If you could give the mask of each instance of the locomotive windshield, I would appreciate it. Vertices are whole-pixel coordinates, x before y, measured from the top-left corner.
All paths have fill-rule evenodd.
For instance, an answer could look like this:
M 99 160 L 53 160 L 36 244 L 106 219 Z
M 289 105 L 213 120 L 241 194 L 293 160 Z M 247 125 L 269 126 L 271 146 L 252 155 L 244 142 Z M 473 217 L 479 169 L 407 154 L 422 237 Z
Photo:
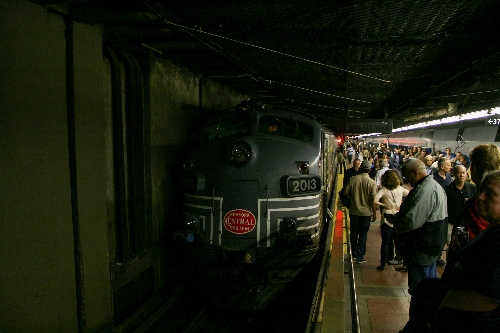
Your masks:
M 300 121 L 290 118 L 274 116 L 262 116 L 259 121 L 259 132 L 265 134 L 276 135 L 298 140 L 305 142 L 310 142 L 313 138 L 313 127 L 310 125 Z
M 228 117 L 221 117 L 217 118 L 214 122 L 206 126 L 203 130 L 203 141 L 211 141 L 230 136 L 247 133 L 249 129 L 249 123 L 248 114 L 244 113 L 239 114 L 235 114 Z

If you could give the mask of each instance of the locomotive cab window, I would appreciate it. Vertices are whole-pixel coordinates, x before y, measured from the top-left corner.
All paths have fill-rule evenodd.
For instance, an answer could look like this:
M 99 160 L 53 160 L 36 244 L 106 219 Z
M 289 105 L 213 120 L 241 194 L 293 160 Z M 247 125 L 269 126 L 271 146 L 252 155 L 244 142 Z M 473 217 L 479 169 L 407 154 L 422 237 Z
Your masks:
M 206 126 L 203 130 L 203 141 L 212 141 L 226 137 L 235 135 L 248 133 L 249 129 L 249 122 L 247 114 L 239 114 L 231 117 L 219 118 L 212 123 Z
M 310 125 L 296 120 L 292 118 L 279 117 L 273 116 L 262 116 L 259 121 L 259 132 L 265 134 L 276 135 L 298 140 L 305 142 L 310 142 L 313 138 L 313 127 Z

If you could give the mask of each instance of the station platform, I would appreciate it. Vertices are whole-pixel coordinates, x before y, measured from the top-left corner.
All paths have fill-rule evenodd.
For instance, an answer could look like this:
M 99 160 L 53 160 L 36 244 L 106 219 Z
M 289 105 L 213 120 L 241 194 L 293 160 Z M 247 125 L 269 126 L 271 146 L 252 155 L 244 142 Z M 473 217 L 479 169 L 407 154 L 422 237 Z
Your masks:
M 403 265 L 385 265 L 385 270 L 380 271 L 375 268 L 380 265 L 380 249 L 381 245 L 380 224 L 380 212 L 377 210 L 377 221 L 371 222 L 367 242 L 367 251 L 365 255 L 366 262 L 360 264 L 352 263 L 347 248 L 347 236 L 349 232 L 349 222 L 348 211 L 339 200 L 332 208 L 332 212 L 335 217 L 335 229 L 332 236 L 331 256 L 328 281 L 325 287 L 321 329 L 314 332 L 327 332 L 396 333 L 404 327 L 408 320 L 410 297 L 408 291 L 407 272 L 395 270 Z M 351 282 L 349 277 L 350 267 L 352 267 L 355 290 L 355 297 L 350 295 Z M 339 265 L 340 256 L 343 261 L 343 283 L 340 287 Z M 343 318 L 341 318 L 338 304 L 341 293 L 343 297 Z M 351 301 L 354 297 L 357 307 L 358 321 L 353 314 L 354 310 L 351 306 Z M 338 174 L 337 193 L 342 187 L 343 174 Z M 437 266 L 438 276 L 442 274 L 444 266 Z M 357 325 L 352 326 L 352 320 L 357 320 Z M 406 183 L 405 188 L 411 189 Z M 446 259 L 445 251 L 442 258 Z M 327 303 L 333 305 L 328 307 Z
M 366 262 L 361 264 L 353 263 L 357 299 L 359 314 L 360 332 L 365 333 L 399 332 L 405 325 L 408 321 L 409 305 L 411 297 L 408 292 L 407 272 L 394 270 L 403 265 L 385 265 L 385 270 L 380 271 L 375 268 L 380 264 L 380 249 L 381 245 L 380 224 L 380 214 L 378 214 L 378 219 L 371 223 L 367 242 L 367 251 L 365 256 Z M 438 276 L 440 276 L 444 270 L 444 266 L 437 265 Z M 443 256 L 445 259 L 445 252 Z

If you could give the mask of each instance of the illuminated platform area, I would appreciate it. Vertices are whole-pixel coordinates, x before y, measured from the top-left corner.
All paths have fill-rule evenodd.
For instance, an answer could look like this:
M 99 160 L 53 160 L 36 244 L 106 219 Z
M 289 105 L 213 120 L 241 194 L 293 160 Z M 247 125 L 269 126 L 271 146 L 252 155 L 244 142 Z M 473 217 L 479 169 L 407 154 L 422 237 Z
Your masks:
M 407 272 L 398 269 L 403 265 L 391 265 L 387 263 L 384 270 L 380 271 L 375 268 L 380 265 L 380 249 L 381 245 L 380 222 L 380 212 L 377 210 L 377 220 L 370 224 L 367 242 L 367 250 L 365 256 L 366 262 L 359 264 L 352 262 L 347 250 L 347 237 L 349 230 L 349 221 L 348 210 L 338 201 L 335 205 L 336 218 L 335 233 L 339 238 L 340 228 L 343 228 L 344 283 L 342 291 L 333 276 L 329 276 L 325 294 L 325 304 L 335 304 L 335 298 L 343 291 L 344 315 L 341 319 L 337 308 L 329 309 L 325 307 L 323 313 L 323 332 L 330 332 L 326 326 L 329 322 L 331 331 L 340 332 L 338 325 L 343 324 L 344 332 L 378 333 L 387 332 L 398 332 L 404 327 L 408 320 L 410 297 L 408 290 Z M 355 298 L 350 296 L 351 284 L 349 280 L 350 266 L 353 270 Z M 338 246 L 333 245 L 330 265 L 334 267 L 338 257 L 333 251 L 340 251 Z M 444 267 L 437 265 L 438 275 L 442 274 Z M 339 175 L 339 184 L 342 184 L 342 175 Z M 355 301 L 355 306 L 351 307 L 351 301 Z M 443 251 L 443 258 L 446 259 L 446 253 Z

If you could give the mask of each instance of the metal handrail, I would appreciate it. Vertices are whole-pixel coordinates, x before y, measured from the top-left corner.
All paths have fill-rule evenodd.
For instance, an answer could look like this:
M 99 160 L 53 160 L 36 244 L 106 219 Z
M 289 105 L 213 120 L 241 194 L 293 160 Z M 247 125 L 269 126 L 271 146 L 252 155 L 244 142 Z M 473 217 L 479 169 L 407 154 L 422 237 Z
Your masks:
M 356 285 L 354 275 L 354 269 L 352 257 L 352 252 L 349 234 L 350 230 L 350 227 L 348 227 L 347 218 L 347 212 L 346 207 L 343 207 L 343 213 L 344 227 L 346 230 L 346 239 L 347 249 L 349 260 L 349 275 L 350 289 L 351 309 L 351 313 L 352 333 L 360 333 L 360 329 L 359 312 L 356 291 Z

